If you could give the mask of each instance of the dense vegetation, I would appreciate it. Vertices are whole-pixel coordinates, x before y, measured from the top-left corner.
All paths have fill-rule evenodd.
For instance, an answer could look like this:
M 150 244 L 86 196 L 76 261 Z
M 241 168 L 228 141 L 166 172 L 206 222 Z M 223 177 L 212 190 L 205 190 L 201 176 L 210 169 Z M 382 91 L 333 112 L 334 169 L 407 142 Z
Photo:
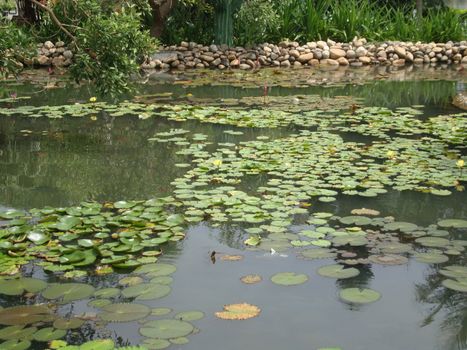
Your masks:
M 267 42 L 276 42 L 286 38 L 293 40 L 305 41 L 330 38 L 341 41 L 351 40 L 355 36 L 363 36 L 370 40 L 438 41 L 461 40 L 466 37 L 465 15 L 457 11 L 446 8 L 439 2 L 425 2 L 425 9 L 420 17 L 415 12 L 415 2 L 380 1 L 366 0 L 343 0 L 339 1 L 321 0 L 245 0 L 234 16 L 234 43 L 240 45 Z M 164 43 L 176 43 L 183 40 L 200 42 L 206 44 L 214 40 L 217 34 L 215 25 L 205 25 L 215 22 L 215 12 L 210 0 L 199 0 L 195 2 L 180 2 L 168 18 L 163 38 Z

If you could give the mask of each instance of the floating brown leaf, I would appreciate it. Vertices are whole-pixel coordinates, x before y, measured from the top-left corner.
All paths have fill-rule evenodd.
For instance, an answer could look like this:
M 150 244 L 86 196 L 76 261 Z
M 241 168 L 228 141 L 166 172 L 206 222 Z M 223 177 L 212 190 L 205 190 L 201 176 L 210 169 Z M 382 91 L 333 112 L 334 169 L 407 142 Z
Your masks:
M 259 282 L 262 281 L 262 277 L 260 275 L 254 274 L 249 274 L 251 275 L 246 275 L 240 278 L 241 282 L 245 283 L 246 284 L 254 284 Z
M 244 320 L 258 316 L 261 311 L 260 307 L 246 303 L 241 303 L 237 304 L 224 305 L 224 311 L 218 312 L 215 313 L 215 316 L 221 319 L 228 320 Z

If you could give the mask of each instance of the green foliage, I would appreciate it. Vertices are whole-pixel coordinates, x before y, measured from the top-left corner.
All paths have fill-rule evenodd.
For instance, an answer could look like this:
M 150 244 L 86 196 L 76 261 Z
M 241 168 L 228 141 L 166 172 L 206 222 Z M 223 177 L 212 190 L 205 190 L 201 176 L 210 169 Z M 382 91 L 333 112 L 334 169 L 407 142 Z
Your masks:
M 330 38 L 340 41 L 351 41 L 356 35 L 374 41 L 392 40 L 419 41 L 428 42 L 432 41 L 443 42 L 451 40 L 463 40 L 466 36 L 466 15 L 443 6 L 439 0 L 426 1 L 423 16 L 414 16 L 415 4 L 397 0 L 343 0 L 339 1 L 321 0 L 246 0 L 236 13 L 235 8 L 226 6 L 232 1 L 214 0 L 193 0 L 188 7 L 185 2 L 178 6 L 169 19 L 167 29 L 163 39 L 167 43 L 176 43 L 182 40 L 191 40 L 207 44 L 212 42 L 215 36 L 217 42 L 229 42 L 230 11 L 233 13 L 234 43 L 239 45 L 267 42 L 276 42 L 282 39 L 298 40 L 303 42 Z M 210 3 L 213 10 L 208 15 L 202 4 Z
M 104 94 L 120 93 L 129 89 L 128 80 L 129 75 L 138 70 L 138 59 L 144 55 L 148 55 L 155 46 L 148 33 L 140 30 L 140 24 L 138 16 L 137 17 L 131 9 L 120 13 L 115 12 L 108 16 L 100 15 L 90 17 L 76 34 L 77 53 L 70 70 L 73 77 L 77 80 L 90 80 L 96 83 L 99 93 Z
M 279 24 L 279 17 L 273 6 L 272 0 L 247 0 L 242 5 L 236 16 L 234 32 L 236 37 L 236 42 L 241 45 L 258 43 L 259 42 L 264 42 L 275 37 L 275 33 Z
M 179 43 L 182 41 L 190 41 L 202 43 L 211 43 L 214 39 L 214 29 L 212 25 L 205 25 L 208 23 L 214 23 L 214 9 L 210 4 L 203 0 L 188 0 L 186 1 L 179 1 L 170 14 L 166 21 L 166 23 L 162 37 L 162 41 L 166 43 Z
M 29 56 L 32 51 L 32 42 L 26 31 L 20 28 L 13 23 L 6 21 L 0 21 L 0 78 L 5 78 L 12 74 L 16 74 L 22 67 L 20 60 L 21 57 Z

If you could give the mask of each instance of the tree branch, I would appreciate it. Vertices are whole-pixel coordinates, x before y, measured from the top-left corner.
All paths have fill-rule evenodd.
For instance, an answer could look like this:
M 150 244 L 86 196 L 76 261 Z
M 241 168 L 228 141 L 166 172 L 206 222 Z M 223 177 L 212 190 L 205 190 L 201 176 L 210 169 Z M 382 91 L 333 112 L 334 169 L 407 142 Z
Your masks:
M 33 3 L 40 8 L 48 13 L 57 26 L 71 39 L 73 44 L 77 47 L 76 42 L 76 37 L 68 31 L 65 27 L 58 19 L 52 9 L 36 0 L 31 0 L 32 4 Z

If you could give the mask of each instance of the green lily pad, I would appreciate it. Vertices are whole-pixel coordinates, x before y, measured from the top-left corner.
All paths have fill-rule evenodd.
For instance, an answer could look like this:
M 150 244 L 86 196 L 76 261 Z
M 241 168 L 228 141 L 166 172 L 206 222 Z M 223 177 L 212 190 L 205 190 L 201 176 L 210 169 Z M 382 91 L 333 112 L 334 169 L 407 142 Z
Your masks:
M 21 295 L 25 292 L 36 293 L 46 288 L 47 283 L 41 280 L 33 278 L 22 277 L 17 279 L 4 279 L 0 280 L 0 294 L 13 295 Z
M 352 246 L 364 246 L 368 244 L 368 241 L 364 236 L 352 234 L 344 234 L 346 235 L 337 236 L 332 239 L 332 243 L 337 246 L 349 245 Z
M 102 307 L 102 312 L 98 315 L 102 320 L 110 322 L 129 322 L 141 319 L 146 317 L 151 313 L 151 309 L 147 306 L 142 304 L 130 303 L 115 303 L 117 304 L 112 304 Z
M 440 237 L 430 237 L 426 236 L 428 237 L 421 237 L 416 239 L 415 242 L 427 247 L 445 247 L 449 245 L 450 241 L 447 239 Z
M 122 290 L 122 296 L 126 298 L 131 298 L 135 297 L 137 301 L 138 300 L 147 300 L 158 299 L 166 296 L 170 293 L 171 289 L 169 286 L 161 284 L 147 283 L 142 283 L 134 286 L 130 286 Z
M 449 257 L 443 254 L 439 253 L 429 252 L 425 252 L 427 253 L 416 253 L 414 256 L 416 261 L 421 262 L 419 263 L 438 264 L 443 263 L 448 261 Z
M 393 223 L 389 223 L 384 226 L 384 229 L 388 231 L 394 231 L 409 232 L 414 231 L 418 229 L 418 226 L 412 223 L 404 222 L 391 222 Z
M 444 269 L 439 270 L 439 273 L 447 277 L 456 279 L 463 278 L 467 278 L 467 267 L 465 266 L 455 265 L 451 265 L 443 268 Z
M 467 227 L 467 220 L 457 219 L 448 219 L 446 220 L 442 220 L 438 222 L 438 226 L 442 227 L 443 228 L 453 228 L 466 229 Z
M 147 338 L 149 339 L 145 339 L 143 343 L 141 344 L 149 350 L 158 350 L 168 348 L 172 343 L 165 339 Z
M 22 325 L 31 324 L 47 320 L 53 320 L 53 316 L 50 311 L 46 306 L 38 305 L 33 305 L 29 306 L 19 306 L 11 307 L 0 310 L 0 324 L 5 325 Z
M 143 265 L 135 270 L 135 273 L 142 274 L 146 274 L 151 277 L 163 276 L 173 274 L 176 270 L 176 266 L 170 264 L 158 263 L 153 263 L 151 264 Z
M 185 312 L 181 312 L 175 315 L 174 318 L 177 319 L 184 321 L 193 321 L 201 319 L 204 317 L 204 313 L 200 311 L 187 311 Z
M 117 297 L 120 293 L 120 289 L 116 288 L 105 288 L 97 290 L 94 292 L 94 296 L 97 298 L 110 298 Z
M 172 309 L 170 308 L 160 307 L 162 308 L 156 308 L 152 309 L 151 314 L 151 315 L 156 316 L 163 316 L 168 314 L 172 312 Z
M 54 321 L 53 326 L 57 329 L 66 330 L 71 329 L 75 329 L 79 328 L 84 324 L 84 320 L 77 318 L 63 319 L 65 318 L 59 318 Z
M 5 350 L 24 350 L 28 349 L 31 345 L 31 342 L 28 340 L 23 340 L 14 339 L 1 343 L 0 344 L 0 349 Z
M 447 279 L 442 281 L 442 285 L 447 288 L 453 290 L 461 292 L 466 292 L 467 294 L 467 278 L 461 278 L 456 280 L 452 279 Z
M 79 347 L 79 350 L 113 350 L 115 349 L 115 345 L 112 339 L 99 339 L 87 342 Z M 68 350 L 66 346 L 63 350 Z
M 339 220 L 342 224 L 356 226 L 364 226 L 369 225 L 372 223 L 372 219 L 364 216 L 347 216 L 339 219 Z
M 52 327 L 47 327 L 39 330 L 33 335 L 33 339 L 37 341 L 44 342 L 62 338 L 66 335 L 66 331 L 62 329 L 55 329 Z
M 359 275 L 360 271 L 358 269 L 354 268 L 346 268 L 343 266 L 338 264 L 334 264 L 332 265 L 328 265 L 320 267 L 317 271 L 319 275 L 332 278 L 341 279 L 351 278 L 356 276 Z
M 76 283 L 69 283 L 59 284 L 51 284 L 42 294 L 44 298 L 49 299 L 60 299 L 65 303 L 86 298 L 94 293 L 94 287 L 86 284 Z
M 32 336 L 37 330 L 37 328 L 36 327 L 32 327 L 24 328 L 24 325 L 16 325 L 12 326 L 6 327 L 0 330 L 0 339 L 4 340 L 21 339 L 25 339 L 29 340 Z
M 276 284 L 287 286 L 297 285 L 305 283 L 308 279 L 308 276 L 304 274 L 297 274 L 293 272 L 281 272 L 283 273 L 278 273 L 274 275 L 271 277 L 271 281 Z
M 369 261 L 370 261 L 376 264 L 385 265 L 402 265 L 408 263 L 408 259 L 405 257 L 401 255 L 391 254 L 383 254 L 381 255 L 372 255 L 368 257 Z
M 188 335 L 193 332 L 194 328 L 191 324 L 185 321 L 172 319 L 165 319 L 163 320 L 156 320 L 145 323 L 143 327 L 141 327 L 139 331 L 141 335 L 151 338 L 165 339 L 169 339 L 187 336 Z
M 375 302 L 381 298 L 381 294 L 378 292 L 371 289 L 351 288 L 347 288 L 341 290 L 339 294 L 340 298 L 344 301 L 349 303 L 360 304 L 365 304 Z

